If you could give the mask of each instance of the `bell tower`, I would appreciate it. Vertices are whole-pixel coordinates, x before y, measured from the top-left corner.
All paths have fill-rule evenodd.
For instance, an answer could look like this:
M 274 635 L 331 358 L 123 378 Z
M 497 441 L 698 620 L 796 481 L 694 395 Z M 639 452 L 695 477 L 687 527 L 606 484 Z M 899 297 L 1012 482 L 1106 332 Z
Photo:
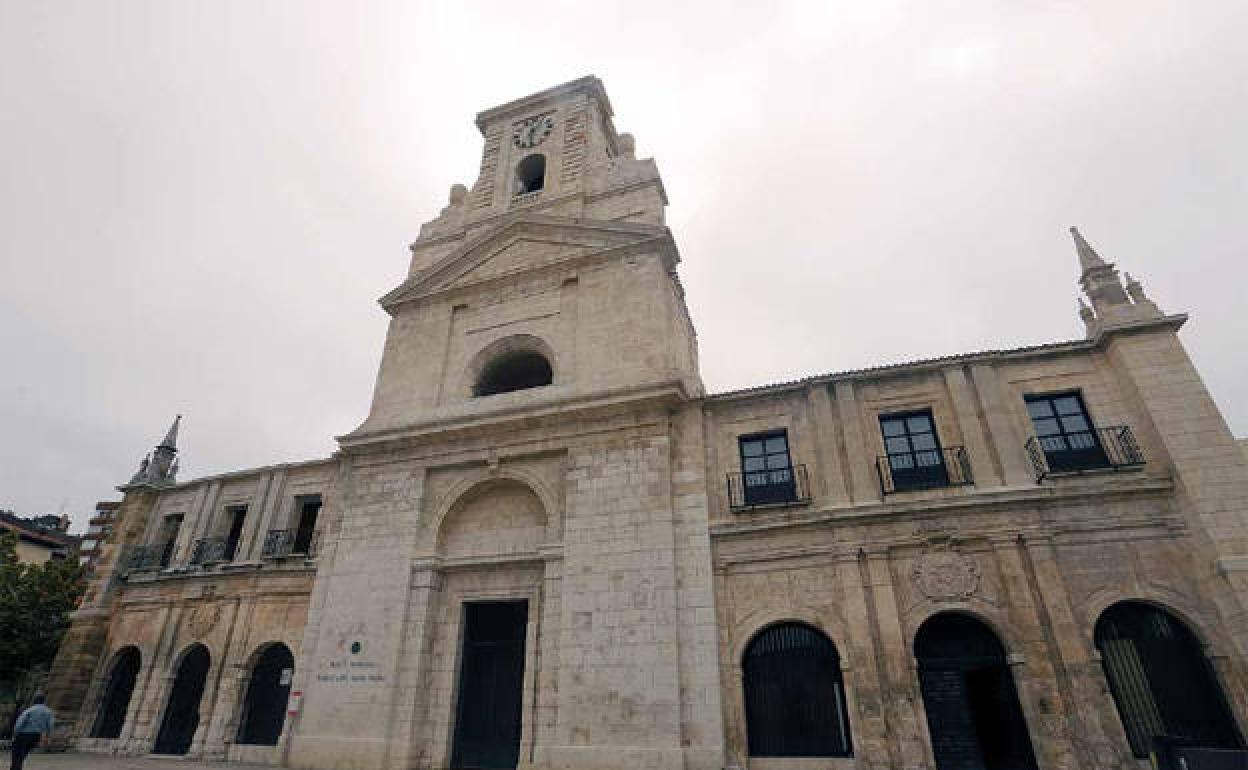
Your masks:
M 464 419 L 495 408 L 547 407 L 583 402 L 609 391 L 649 394 L 666 389 L 680 399 L 703 393 L 697 369 L 696 338 L 676 272 L 680 252 L 664 222 L 666 195 L 654 160 L 636 158 L 633 137 L 616 131 L 610 103 L 600 80 L 591 75 L 481 112 L 475 120 L 484 142 L 477 178 L 472 187 L 452 185 L 448 205 L 419 231 L 406 280 L 380 301 L 392 318 L 370 415 L 362 426 L 342 440 L 351 443 L 433 422 Z

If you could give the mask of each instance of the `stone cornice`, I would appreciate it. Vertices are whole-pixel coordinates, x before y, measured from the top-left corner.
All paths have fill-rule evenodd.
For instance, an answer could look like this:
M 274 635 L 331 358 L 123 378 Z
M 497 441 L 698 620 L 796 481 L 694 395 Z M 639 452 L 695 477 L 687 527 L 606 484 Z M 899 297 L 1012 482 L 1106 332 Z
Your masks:
M 553 418 L 561 421 L 578 418 L 585 419 L 617 412 L 655 407 L 668 408 L 691 400 L 691 396 L 681 379 L 673 379 L 561 398 L 526 400 L 522 403 L 507 404 L 495 409 L 477 408 L 469 414 L 459 413 L 393 428 L 369 431 L 358 431 L 337 437 L 342 453 L 388 451 L 435 437 L 439 440 L 446 440 L 476 433 L 504 430 L 518 422 Z M 534 389 L 522 393 L 533 395 Z
M 850 505 L 812 506 L 812 510 L 778 516 L 754 517 L 749 514 L 733 514 L 745 520 L 712 523 L 709 530 L 712 538 L 730 538 L 756 535 L 763 532 L 810 527 L 835 527 L 856 526 L 892 520 L 923 520 L 935 515 L 1011 510 L 1015 508 L 1109 500 L 1138 495 L 1158 495 L 1173 491 L 1173 480 L 1144 476 L 1136 476 L 1107 483 L 1004 488 L 980 491 L 954 497 L 896 502 L 878 502 Z M 1181 520 L 1155 516 L 1156 524 L 1170 527 L 1181 526 Z M 1036 522 L 1047 533 L 1060 532 L 1047 522 Z

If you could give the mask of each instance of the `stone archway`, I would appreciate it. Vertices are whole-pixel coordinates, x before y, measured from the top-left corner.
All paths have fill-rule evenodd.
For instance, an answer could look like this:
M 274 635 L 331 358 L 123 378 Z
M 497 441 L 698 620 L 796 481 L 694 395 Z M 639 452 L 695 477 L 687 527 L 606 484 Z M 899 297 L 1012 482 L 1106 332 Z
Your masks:
M 160 728 L 153 749 L 153 753 L 183 755 L 189 751 L 196 731 L 201 721 L 200 707 L 211 659 L 208 649 L 203 644 L 193 644 L 182 656 L 171 686 Z
M 135 646 L 127 646 L 118 651 L 112 658 L 105 690 L 90 734 L 92 738 L 114 740 L 120 737 L 141 665 L 141 654 Z
M 1036 762 L 1028 730 L 1003 645 L 991 628 L 973 616 L 957 612 L 941 612 L 927 619 L 915 634 L 914 651 L 935 762 L 938 770 L 1035 770 Z
M 294 673 L 294 656 L 285 644 L 279 642 L 268 645 L 255 658 L 247 683 L 240 718 L 236 743 L 246 745 L 276 745 L 281 735 L 286 715 L 286 709 Z

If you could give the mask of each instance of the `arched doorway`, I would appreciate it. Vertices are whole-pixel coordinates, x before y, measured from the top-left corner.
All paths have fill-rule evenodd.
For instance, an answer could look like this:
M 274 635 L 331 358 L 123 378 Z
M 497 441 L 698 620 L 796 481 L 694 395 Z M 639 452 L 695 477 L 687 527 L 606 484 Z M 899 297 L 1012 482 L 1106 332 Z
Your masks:
M 141 655 L 137 647 L 127 646 L 118 652 L 113 658 L 103 697 L 90 736 L 101 739 L 115 739 L 119 738 L 127 713 L 141 663 Z
M 252 670 L 247 686 L 242 709 L 237 743 L 255 745 L 276 745 L 281 734 L 294 671 L 294 658 L 288 647 L 280 642 L 267 647 L 257 660 Z
M 1003 646 L 991 629 L 975 618 L 960 613 L 940 613 L 928 619 L 918 630 L 914 645 L 919 668 L 919 678 L 937 770 L 1033 770 L 1036 766 L 1033 750 Z
M 798 623 L 783 623 L 766 628 L 752 639 L 743 656 L 743 683 L 749 752 L 751 757 L 847 757 L 853 754 L 839 655 L 834 644 L 817 629 Z
M 1242 742 L 1221 688 L 1199 641 L 1185 625 L 1165 610 L 1143 602 L 1129 601 L 1113 605 L 1103 612 L 1095 626 L 1095 642 L 1134 756 L 1147 758 L 1154 736 L 1178 736 L 1196 741 L 1199 745 L 1216 748 L 1242 748 Z
M 187 754 L 200 720 L 199 708 L 210 663 L 210 656 L 206 647 L 201 644 L 195 644 L 183 655 L 171 687 L 160 729 L 152 751 L 156 754 Z

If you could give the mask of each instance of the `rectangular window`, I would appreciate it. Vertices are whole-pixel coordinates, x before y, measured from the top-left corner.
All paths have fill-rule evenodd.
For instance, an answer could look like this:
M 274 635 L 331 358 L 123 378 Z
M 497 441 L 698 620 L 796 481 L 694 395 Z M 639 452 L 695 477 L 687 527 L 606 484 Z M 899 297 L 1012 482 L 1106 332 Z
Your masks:
M 1030 395 L 1025 397 L 1027 409 L 1040 445 L 1043 450 L 1050 470 L 1056 472 L 1075 471 L 1109 467 L 1109 460 L 1088 414 L 1079 392 Z
M 160 567 L 169 567 L 183 520 L 183 514 L 166 515 L 162 523 L 159 543 L 160 549 Z
M 891 478 L 892 491 L 904 491 L 948 486 L 950 481 L 930 410 L 909 413 L 879 416 L 881 431 L 886 454 L 886 469 Z
M 247 506 L 234 506 L 226 509 L 229 519 L 230 527 L 226 537 L 222 554 L 222 561 L 234 561 L 243 531 L 247 510 Z
M 739 438 L 744 497 L 745 505 L 758 505 L 772 503 L 791 502 L 797 500 L 795 479 L 790 456 L 786 432 L 784 430 Z
M 317 495 L 296 498 L 298 513 L 297 525 L 295 529 L 292 553 L 307 554 L 311 552 L 317 520 L 322 504 L 321 497 Z

